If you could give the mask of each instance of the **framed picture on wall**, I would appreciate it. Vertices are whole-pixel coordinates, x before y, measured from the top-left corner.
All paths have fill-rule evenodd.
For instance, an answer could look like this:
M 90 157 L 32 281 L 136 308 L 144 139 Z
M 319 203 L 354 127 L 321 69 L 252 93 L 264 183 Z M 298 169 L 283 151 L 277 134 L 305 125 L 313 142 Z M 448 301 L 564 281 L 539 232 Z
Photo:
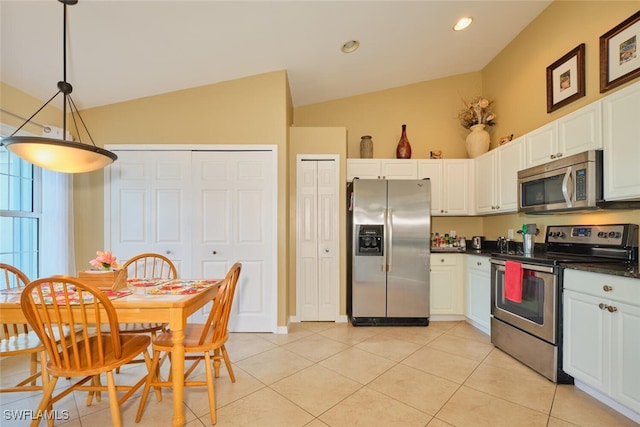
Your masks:
M 547 86 L 547 114 L 574 101 L 585 95 L 585 43 L 578 46 L 553 63 L 546 70 Z
M 638 42 L 640 42 L 640 11 L 639 11 L 600 37 L 600 92 L 602 93 L 634 79 L 640 76 L 640 55 L 638 51 Z

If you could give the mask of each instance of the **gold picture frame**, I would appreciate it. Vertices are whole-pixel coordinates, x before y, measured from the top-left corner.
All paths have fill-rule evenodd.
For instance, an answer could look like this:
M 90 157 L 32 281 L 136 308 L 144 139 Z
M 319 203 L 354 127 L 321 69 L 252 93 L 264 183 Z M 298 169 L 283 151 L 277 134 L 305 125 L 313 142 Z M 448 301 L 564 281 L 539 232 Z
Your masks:
M 554 111 L 586 95 L 585 80 L 585 44 L 582 43 L 546 68 L 547 90 L 547 113 Z
M 640 42 L 640 10 L 625 20 L 600 37 L 600 94 L 634 79 L 640 76 L 640 54 L 638 51 L 638 42 Z

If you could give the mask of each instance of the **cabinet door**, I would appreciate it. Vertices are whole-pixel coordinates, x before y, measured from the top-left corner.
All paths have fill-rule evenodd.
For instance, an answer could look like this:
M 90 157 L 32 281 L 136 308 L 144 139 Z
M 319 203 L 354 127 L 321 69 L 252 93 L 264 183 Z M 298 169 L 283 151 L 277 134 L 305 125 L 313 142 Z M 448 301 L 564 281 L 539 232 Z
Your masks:
M 430 315 L 442 314 L 449 315 L 457 315 L 462 314 L 462 294 L 460 290 L 460 282 L 458 276 L 457 256 L 453 254 L 432 254 L 431 260 L 430 279 Z
M 613 302 L 609 304 L 617 309 L 616 311 L 606 313 L 610 318 L 612 323 L 611 348 L 612 355 L 611 362 L 611 394 L 613 398 L 640 414 L 640 357 L 640 306 Z
M 557 134 L 557 122 L 554 121 L 531 132 L 525 135 L 526 162 L 526 166 L 530 167 L 546 163 L 557 158 L 558 153 Z
M 640 169 L 639 165 L 640 153 L 640 145 L 638 141 L 638 125 L 640 121 L 640 82 L 604 98 L 603 99 L 603 123 L 604 193 L 605 200 L 620 200 L 632 198 L 640 198 Z
M 518 171 L 524 168 L 524 143 L 522 139 L 516 139 L 503 146 L 496 150 L 496 161 L 498 176 L 496 184 L 497 184 L 496 197 L 497 201 L 496 206 L 496 212 L 504 213 L 505 212 L 516 212 L 518 207 L 518 196 L 517 175 Z
M 602 299 L 565 289 L 563 300 L 564 326 L 563 369 L 569 374 L 600 391 L 607 393 L 609 384 L 608 371 L 610 364 L 608 347 L 610 334 L 608 312 L 599 308 Z
M 467 215 L 470 211 L 470 189 L 471 160 L 445 160 L 443 163 L 444 167 L 443 172 L 443 179 L 445 184 L 443 188 L 443 210 L 445 215 Z
M 602 148 L 601 104 L 599 101 L 591 104 L 563 117 L 558 120 L 558 143 L 559 151 L 564 156 L 575 154 L 589 150 Z
M 376 179 L 381 177 L 381 161 L 378 159 L 347 159 L 347 180 L 352 181 L 356 177 L 363 179 Z
M 490 295 L 490 263 L 488 258 L 467 255 L 467 273 L 466 316 L 477 327 L 487 334 L 490 334 L 490 310 L 491 306 Z
M 494 213 L 497 207 L 496 198 L 496 151 L 492 150 L 479 157 L 474 160 L 474 167 L 475 207 L 475 213 Z
M 381 162 L 381 173 L 383 178 L 388 179 L 418 179 L 417 161 L 409 159 L 383 159 Z
M 443 171 L 443 160 L 420 160 L 418 163 L 418 179 L 429 178 L 431 183 L 431 215 L 439 215 L 443 213 L 442 198 L 443 186 L 444 184 L 442 179 Z

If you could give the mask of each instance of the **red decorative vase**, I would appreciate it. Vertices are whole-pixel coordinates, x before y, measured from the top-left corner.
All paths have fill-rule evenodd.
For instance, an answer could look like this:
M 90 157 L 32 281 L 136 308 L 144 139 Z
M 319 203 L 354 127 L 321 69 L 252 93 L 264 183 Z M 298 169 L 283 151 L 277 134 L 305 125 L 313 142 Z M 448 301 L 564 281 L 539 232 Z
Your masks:
M 406 124 L 402 124 L 402 132 L 400 140 L 398 143 L 396 151 L 396 157 L 399 159 L 411 159 L 411 146 L 407 137 L 406 132 Z

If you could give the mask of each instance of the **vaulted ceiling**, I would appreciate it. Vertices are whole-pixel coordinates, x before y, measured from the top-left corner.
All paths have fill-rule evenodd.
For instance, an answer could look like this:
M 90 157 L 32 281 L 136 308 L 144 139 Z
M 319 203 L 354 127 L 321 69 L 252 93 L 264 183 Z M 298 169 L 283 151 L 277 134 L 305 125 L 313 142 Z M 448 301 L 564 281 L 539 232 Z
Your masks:
M 279 70 L 287 70 L 294 106 L 301 106 L 479 70 L 486 66 L 505 46 L 552 2 L 547 0 L 473 1 L 255 1 L 82 0 L 68 8 L 68 64 L 67 79 L 74 87 L 74 98 L 80 109 L 92 107 Z M 0 0 L 0 80 L 42 100 L 49 99 L 56 91 L 57 82 L 62 79 L 62 4 L 54 0 Z M 474 23 L 465 31 L 453 32 L 452 26 L 461 16 L 473 16 Z M 359 40 L 360 48 L 351 54 L 341 53 L 341 45 L 350 40 Z

